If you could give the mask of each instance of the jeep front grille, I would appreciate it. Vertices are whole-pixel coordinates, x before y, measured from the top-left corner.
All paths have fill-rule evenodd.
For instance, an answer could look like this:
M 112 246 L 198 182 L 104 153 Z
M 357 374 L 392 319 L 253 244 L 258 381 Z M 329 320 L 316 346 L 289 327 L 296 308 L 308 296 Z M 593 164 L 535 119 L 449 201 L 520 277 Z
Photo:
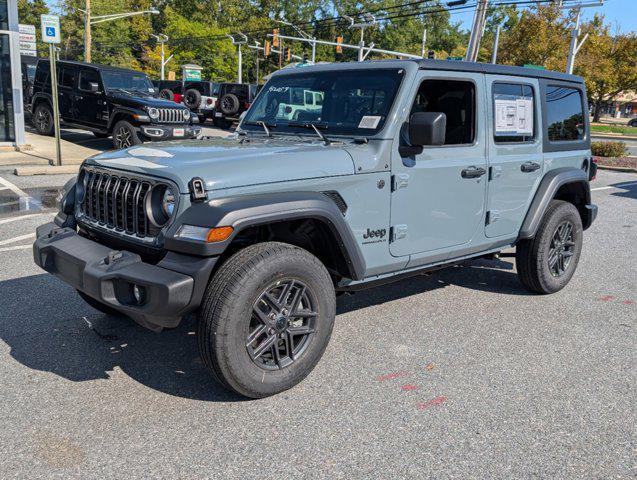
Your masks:
M 161 123 L 183 123 L 186 121 L 184 117 L 186 109 L 166 108 L 160 108 L 158 122 Z
M 80 207 L 81 219 L 113 231 L 145 238 L 155 238 L 160 230 L 150 222 L 145 207 L 146 199 L 156 182 L 146 179 L 120 175 L 114 172 L 86 169 L 84 173 L 85 177 L 86 192 Z

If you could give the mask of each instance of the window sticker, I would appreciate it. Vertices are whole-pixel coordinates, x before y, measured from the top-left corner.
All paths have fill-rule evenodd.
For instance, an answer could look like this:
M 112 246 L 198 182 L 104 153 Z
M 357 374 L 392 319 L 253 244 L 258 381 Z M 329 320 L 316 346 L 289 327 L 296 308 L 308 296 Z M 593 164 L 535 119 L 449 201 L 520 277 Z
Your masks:
M 497 94 L 494 96 L 495 104 L 495 132 L 496 136 L 532 136 L 534 127 L 533 104 L 533 98 L 526 96 L 518 96 L 502 94 Z
M 381 116 L 363 116 L 357 128 L 373 129 L 377 128 L 378 125 L 381 119 Z

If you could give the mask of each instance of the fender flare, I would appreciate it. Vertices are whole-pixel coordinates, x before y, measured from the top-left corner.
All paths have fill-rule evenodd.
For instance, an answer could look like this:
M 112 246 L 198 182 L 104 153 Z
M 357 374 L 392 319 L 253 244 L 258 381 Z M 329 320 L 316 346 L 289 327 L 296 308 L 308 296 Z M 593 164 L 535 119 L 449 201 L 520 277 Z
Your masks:
M 128 107 L 118 106 L 114 106 L 113 110 L 110 114 L 107 129 L 110 133 L 115 125 L 115 119 L 122 114 L 129 117 L 128 121 L 137 127 L 138 122 L 131 117 L 136 114 L 141 115 L 148 115 L 144 110 Z
M 165 249 L 201 256 L 214 256 L 221 255 L 241 231 L 247 228 L 281 221 L 301 219 L 316 219 L 324 223 L 331 231 L 346 262 L 352 279 L 362 279 L 366 268 L 364 257 L 352 232 L 339 209 L 331 199 L 322 193 L 300 191 L 245 195 L 213 199 L 207 202 L 193 204 L 182 213 L 166 232 Z M 206 227 L 232 226 L 234 230 L 231 236 L 223 242 L 211 243 L 175 238 L 174 235 L 183 224 Z
M 526 239 L 534 237 L 550 202 L 555 198 L 556 194 L 561 187 L 567 184 L 581 184 L 585 195 L 584 202 L 585 210 L 591 210 L 591 204 L 590 187 L 588 173 L 584 170 L 573 167 L 565 167 L 552 170 L 545 174 L 540 183 L 527 213 L 519 233 L 518 239 Z M 592 219 L 587 222 L 583 217 L 584 230 L 592 223 Z

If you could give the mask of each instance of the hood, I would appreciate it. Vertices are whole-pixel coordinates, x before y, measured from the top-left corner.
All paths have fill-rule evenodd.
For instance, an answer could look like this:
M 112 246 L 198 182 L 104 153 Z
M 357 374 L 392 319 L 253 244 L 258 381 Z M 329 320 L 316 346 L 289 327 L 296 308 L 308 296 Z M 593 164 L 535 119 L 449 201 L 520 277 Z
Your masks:
M 130 94 L 118 91 L 114 92 L 110 92 L 108 95 L 111 102 L 124 106 L 135 108 L 145 107 L 168 108 L 177 108 L 184 109 L 184 106 L 168 100 L 153 97 L 142 93 L 136 94 L 132 93 Z
M 188 193 L 188 182 L 194 177 L 201 177 L 205 182 L 207 191 L 260 184 L 335 176 L 351 175 L 355 172 L 351 155 L 341 145 L 335 144 L 327 146 L 321 142 L 283 139 L 255 139 L 242 143 L 236 138 L 215 138 L 217 139 L 153 143 L 122 150 L 106 152 L 87 159 L 86 164 L 123 170 L 146 175 L 166 178 L 176 183 L 182 193 Z

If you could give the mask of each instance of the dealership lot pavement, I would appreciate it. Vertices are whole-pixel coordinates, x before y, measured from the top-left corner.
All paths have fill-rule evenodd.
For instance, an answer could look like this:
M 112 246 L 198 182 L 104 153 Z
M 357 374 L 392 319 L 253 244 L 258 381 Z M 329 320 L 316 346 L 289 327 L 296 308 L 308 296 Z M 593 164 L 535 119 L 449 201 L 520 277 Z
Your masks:
M 637 261 L 637 175 L 603 171 L 592 185 L 600 213 L 595 225 L 585 233 L 584 250 L 577 273 L 568 288 L 551 296 L 529 295 L 518 282 L 512 260 L 482 261 L 340 298 L 336 326 L 325 356 L 311 375 L 298 387 L 272 398 L 246 402 L 215 386 L 197 357 L 194 318 L 187 318 L 179 328 L 155 335 L 126 319 L 107 317 L 86 306 L 71 288 L 35 267 L 29 245 L 36 226 L 54 217 L 51 208 L 0 213 L 0 437 L 0 477 L 112 478 L 117 477 L 172 478 L 385 478 L 408 477 L 455 478 L 633 478 L 636 448 Z M 40 186 L 19 184 L 27 196 Z

